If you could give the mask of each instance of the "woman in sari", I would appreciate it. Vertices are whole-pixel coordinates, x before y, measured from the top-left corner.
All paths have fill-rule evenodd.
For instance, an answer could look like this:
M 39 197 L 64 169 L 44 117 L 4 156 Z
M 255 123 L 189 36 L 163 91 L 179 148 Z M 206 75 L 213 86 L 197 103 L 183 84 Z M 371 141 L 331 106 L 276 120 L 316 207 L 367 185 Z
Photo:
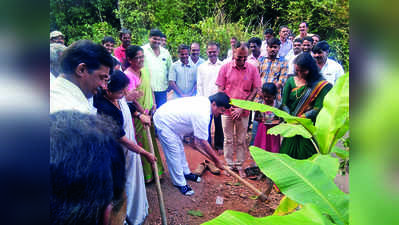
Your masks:
M 144 51 L 140 46 L 132 45 L 127 48 L 126 53 L 126 57 L 129 64 L 128 68 L 124 71 L 130 80 L 129 90 L 135 89 L 141 92 L 142 96 L 133 102 L 139 112 L 148 115 L 152 115 L 156 108 L 155 99 L 151 88 L 150 81 L 150 75 L 147 69 L 148 68 L 144 68 Z M 148 141 L 146 131 L 141 123 L 135 118 L 136 137 L 138 144 L 145 149 L 150 149 L 150 145 Z M 160 176 L 164 173 L 164 169 L 155 137 L 155 130 L 153 124 L 150 128 L 151 137 L 154 149 L 155 155 L 159 160 L 157 161 L 158 167 L 158 173 Z M 152 182 L 153 178 L 153 169 L 150 163 L 142 156 L 142 162 L 144 173 L 144 178 L 146 183 Z
M 104 93 L 97 94 L 94 98 L 94 105 L 97 109 L 97 113 L 109 116 L 115 121 L 119 128 L 117 134 L 125 152 L 126 162 L 126 185 L 125 185 L 127 196 L 127 220 L 129 224 L 142 224 L 148 214 L 148 205 L 140 155 L 143 156 L 152 163 L 155 163 L 156 159 L 154 155 L 145 150 L 136 143 L 134 127 L 132 121 L 132 115 L 124 97 L 126 96 L 129 80 L 124 73 L 116 69 L 111 76 L 107 89 Z M 134 112 L 134 115 L 140 117 L 140 113 Z M 143 119 L 146 116 L 141 115 Z
M 306 53 L 302 53 L 294 59 L 295 71 L 295 76 L 290 77 L 286 82 L 283 90 L 282 103 L 282 109 L 290 114 L 294 116 L 311 119 L 315 124 L 316 117 L 321 109 L 323 104 L 324 97 L 333 86 L 325 80 L 320 73 L 316 62 L 310 54 Z M 280 149 L 280 153 L 284 153 L 295 159 L 306 159 L 316 153 L 316 149 L 310 139 L 306 139 L 299 135 L 289 138 L 284 138 Z

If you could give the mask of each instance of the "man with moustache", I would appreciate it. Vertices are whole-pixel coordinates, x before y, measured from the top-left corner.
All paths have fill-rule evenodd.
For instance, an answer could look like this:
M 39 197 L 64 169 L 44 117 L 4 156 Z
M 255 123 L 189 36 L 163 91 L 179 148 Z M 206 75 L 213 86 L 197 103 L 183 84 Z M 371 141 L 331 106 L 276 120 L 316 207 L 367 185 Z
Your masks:
M 302 38 L 302 39 L 307 36 L 311 36 L 310 37 L 314 35 L 310 33 L 308 33 L 309 28 L 307 23 L 305 22 L 301 22 L 299 25 L 299 30 L 300 34 L 294 38 Z
M 333 85 L 334 85 L 337 79 L 343 75 L 344 75 L 344 71 L 341 65 L 337 63 L 337 62 L 333 60 L 328 58 L 329 48 L 329 44 L 325 41 L 321 41 L 316 44 L 313 48 L 313 56 L 315 59 L 317 64 L 320 69 L 320 72 L 327 81 Z
M 61 57 L 61 66 L 62 74 L 53 81 L 50 86 L 50 113 L 52 113 L 63 110 L 76 110 L 83 113 L 93 114 L 97 113 L 92 103 L 92 97 L 97 93 L 100 88 L 105 88 L 112 72 L 113 68 L 113 62 L 112 57 L 106 49 L 101 45 L 88 40 L 78 40 L 66 49 Z
M 196 92 L 197 73 L 196 66 L 189 59 L 189 48 L 186 44 L 182 44 L 178 46 L 179 60 L 172 64 L 169 73 L 169 85 L 174 91 L 174 98 L 194 96 Z
M 119 37 L 122 43 L 120 46 L 114 49 L 114 54 L 117 59 L 118 59 L 122 66 L 122 70 L 124 70 L 127 68 L 126 55 L 125 53 L 127 48 L 130 46 L 131 40 L 131 31 L 128 29 L 122 28 L 120 32 Z
M 248 40 L 250 52 L 251 52 L 250 56 L 248 58 L 248 62 L 257 67 L 258 69 L 259 65 L 259 61 L 258 60 L 260 56 L 261 52 L 260 48 L 261 48 L 262 43 L 260 38 L 257 37 L 253 37 Z
M 162 32 L 157 29 L 151 29 L 149 36 L 149 43 L 141 47 L 144 51 L 144 64 L 149 70 L 151 78 L 151 85 L 154 95 L 156 101 L 156 105 L 158 108 L 167 101 L 168 79 L 168 75 L 170 67 L 172 63 L 172 59 L 170 55 L 168 50 L 160 46 L 161 42 Z
M 264 40 L 262 41 L 261 50 L 261 56 L 267 56 L 267 48 L 266 50 L 267 45 L 267 41 L 272 38 L 274 37 L 274 33 L 273 29 L 269 28 L 267 28 L 264 33 Z
M 280 37 L 280 43 L 281 41 L 280 48 L 279 53 L 278 53 L 280 58 L 284 58 L 292 48 L 292 41 L 288 39 L 289 31 L 288 27 L 286 26 L 281 26 L 280 29 L 279 33 Z
M 208 60 L 199 66 L 197 72 L 197 96 L 203 96 L 208 97 L 218 92 L 218 88 L 215 83 L 220 69 L 223 64 L 218 58 L 219 52 L 219 47 L 218 43 L 212 42 L 208 42 L 207 46 L 207 50 L 206 52 L 208 56 Z M 214 122 L 215 126 L 214 145 L 215 149 L 221 154 L 222 152 L 224 139 L 223 132 L 222 124 L 220 115 L 217 116 L 213 115 Z M 211 126 L 211 122 L 208 130 L 209 134 L 208 141 L 210 144 L 212 143 L 211 138 L 211 134 L 210 130 Z
M 293 49 L 287 54 L 286 59 L 288 63 L 288 74 L 294 74 L 294 66 L 293 62 L 297 55 L 298 56 L 302 51 L 302 44 L 303 40 L 299 38 L 298 38 L 294 40 L 293 45 Z
M 313 41 L 312 37 L 308 36 L 307 36 L 303 38 L 302 47 L 302 51 L 311 54 L 311 53 L 313 46 Z
M 220 70 L 216 83 L 220 92 L 224 92 L 231 98 L 246 100 L 252 101 L 260 88 L 261 84 L 258 69 L 250 63 L 246 62 L 248 55 L 248 45 L 244 42 L 237 42 L 234 49 L 233 60 L 223 65 Z M 222 123 L 224 135 L 224 156 L 227 163 L 232 169 L 236 169 L 241 177 L 245 177 L 245 173 L 242 167 L 245 160 L 245 153 L 247 152 L 246 137 L 248 126 L 249 114 L 250 112 L 241 108 L 232 107 L 222 115 Z M 236 159 L 234 159 L 234 152 L 236 155 Z
M 190 54 L 189 61 L 191 61 L 195 66 L 197 70 L 198 66 L 204 62 L 206 61 L 200 57 L 200 44 L 196 42 L 193 42 L 190 47 Z

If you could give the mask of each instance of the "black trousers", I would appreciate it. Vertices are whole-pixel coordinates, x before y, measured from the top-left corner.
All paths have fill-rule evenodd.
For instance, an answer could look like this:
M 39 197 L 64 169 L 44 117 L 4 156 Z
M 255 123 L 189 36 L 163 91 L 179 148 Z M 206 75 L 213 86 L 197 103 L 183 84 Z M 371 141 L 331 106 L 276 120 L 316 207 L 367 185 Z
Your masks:
M 215 126 L 214 143 L 215 145 L 213 146 L 217 149 L 223 149 L 224 141 L 224 136 L 222 124 L 221 117 L 221 115 L 217 116 L 219 117 L 212 116 L 214 120 Z M 208 141 L 211 146 L 212 146 L 211 135 L 211 128 L 212 120 L 211 120 L 208 128 L 209 134 Z

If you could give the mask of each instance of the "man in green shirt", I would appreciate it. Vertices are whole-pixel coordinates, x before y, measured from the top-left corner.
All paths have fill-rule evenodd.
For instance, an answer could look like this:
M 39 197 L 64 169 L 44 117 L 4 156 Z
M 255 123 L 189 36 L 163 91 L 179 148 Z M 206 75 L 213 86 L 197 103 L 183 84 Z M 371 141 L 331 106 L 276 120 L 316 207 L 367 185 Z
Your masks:
M 170 68 L 172 61 L 171 57 L 167 49 L 164 48 L 160 45 L 161 41 L 162 32 L 157 29 L 151 29 L 149 36 L 149 43 L 148 43 L 142 47 L 144 51 L 144 64 L 149 70 L 151 78 L 151 86 L 154 93 L 155 98 L 156 102 L 156 107 L 158 108 L 167 101 L 168 79 L 168 72 Z

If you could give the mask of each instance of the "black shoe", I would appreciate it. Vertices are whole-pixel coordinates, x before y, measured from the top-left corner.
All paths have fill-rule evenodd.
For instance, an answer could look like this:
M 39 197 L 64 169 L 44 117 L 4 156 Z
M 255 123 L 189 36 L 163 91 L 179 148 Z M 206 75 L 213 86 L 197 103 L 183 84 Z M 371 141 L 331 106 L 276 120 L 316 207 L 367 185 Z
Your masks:
M 190 186 L 186 185 L 184 186 L 176 186 L 183 195 L 190 196 L 194 194 L 194 192 Z
M 187 175 L 184 175 L 184 177 L 188 180 L 194 181 L 198 183 L 202 180 L 201 179 L 198 175 L 191 173 Z

